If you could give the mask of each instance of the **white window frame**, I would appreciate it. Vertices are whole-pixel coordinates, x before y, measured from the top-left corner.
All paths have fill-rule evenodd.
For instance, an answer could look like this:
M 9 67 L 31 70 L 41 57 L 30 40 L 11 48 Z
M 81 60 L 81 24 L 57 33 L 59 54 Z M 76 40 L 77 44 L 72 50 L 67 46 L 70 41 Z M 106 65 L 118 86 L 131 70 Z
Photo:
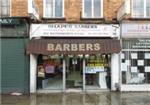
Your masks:
M 85 7 L 84 2 L 86 0 L 82 0 L 82 18 L 103 18 L 103 9 L 104 11 L 103 6 L 104 5 L 103 2 L 104 4 L 103 0 L 99 0 L 101 1 L 101 16 L 97 17 L 94 17 L 94 11 L 93 13 L 94 9 L 94 2 L 93 1 L 95 0 L 92 0 L 92 5 L 91 9 L 92 7 L 91 13 L 92 11 L 92 17 L 86 17 L 84 11 L 85 8 L 83 7 Z
M 9 0 L 10 5 L 9 3 L 10 7 L 9 8 L 9 15 L 11 18 L 12 14 L 11 12 L 12 8 L 11 10 L 12 6 L 12 0 Z
M 46 18 L 64 18 L 64 6 L 65 8 L 64 4 L 64 0 L 62 0 L 62 17 L 55 17 L 55 7 L 54 9 L 55 5 L 55 0 L 53 0 L 54 2 L 53 1 L 54 5 L 53 9 L 54 7 L 53 12 L 53 13 L 52 17 L 50 17 L 46 16 L 46 4 L 45 6 L 46 0 L 43 0 L 43 17 Z
M 8 16 L 4 16 L 4 17 L 11 17 L 12 13 L 11 13 L 11 8 L 12 8 L 12 0 L 9 0 L 9 13 L 8 13 Z M 0 13 L 1 17 L 3 17 L 3 15 L 1 11 L 1 14 Z M 1 9 L 2 9 L 2 4 L 1 4 Z M 2 1 L 1 1 L 2 2 Z M 2 11 L 2 10 L 1 10 Z
M 134 18 L 150 18 L 150 16 L 147 16 L 146 11 L 146 4 L 147 0 L 144 0 L 144 6 L 143 10 L 144 14 L 144 17 L 138 17 L 133 15 L 134 11 L 133 6 L 133 1 L 135 0 L 132 0 L 132 8 L 131 12 L 132 10 L 131 16 Z

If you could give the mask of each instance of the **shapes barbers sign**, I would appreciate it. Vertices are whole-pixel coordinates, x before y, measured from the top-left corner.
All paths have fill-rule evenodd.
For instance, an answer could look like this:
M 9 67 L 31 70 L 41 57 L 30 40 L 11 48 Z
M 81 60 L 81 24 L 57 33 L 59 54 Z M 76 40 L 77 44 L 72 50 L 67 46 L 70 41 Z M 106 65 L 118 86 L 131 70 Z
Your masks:
M 118 37 L 119 35 L 119 25 L 106 25 L 90 24 L 67 24 L 63 23 L 65 24 L 32 24 L 30 30 L 30 35 L 31 39 L 33 37 Z

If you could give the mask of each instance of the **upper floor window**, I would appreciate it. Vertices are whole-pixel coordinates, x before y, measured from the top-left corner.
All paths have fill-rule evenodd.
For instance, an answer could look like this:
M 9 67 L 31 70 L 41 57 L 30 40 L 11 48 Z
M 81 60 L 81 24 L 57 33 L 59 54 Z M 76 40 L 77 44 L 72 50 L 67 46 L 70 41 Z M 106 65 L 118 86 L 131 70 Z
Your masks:
M 150 17 L 150 0 L 147 0 L 146 3 L 146 16 Z
M 150 17 L 150 0 L 132 0 L 132 17 L 137 18 L 146 18 Z
M 47 18 L 63 18 L 64 16 L 64 0 L 44 0 L 43 5 L 44 3 L 44 17 Z
M 0 16 L 5 17 L 6 17 L 10 16 L 10 0 L 0 0 Z
M 103 0 L 83 0 L 83 3 L 82 12 L 83 10 L 82 14 L 83 18 L 102 18 L 103 16 Z

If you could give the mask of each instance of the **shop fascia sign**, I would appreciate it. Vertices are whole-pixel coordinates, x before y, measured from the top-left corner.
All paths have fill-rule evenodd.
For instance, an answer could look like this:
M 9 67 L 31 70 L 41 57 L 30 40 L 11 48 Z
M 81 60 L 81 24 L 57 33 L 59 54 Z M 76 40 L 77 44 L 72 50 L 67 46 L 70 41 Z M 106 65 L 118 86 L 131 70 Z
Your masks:
M 133 45 L 132 46 L 133 49 L 140 49 L 138 48 L 143 49 L 149 49 L 150 47 L 150 39 L 138 39 L 138 41 Z
M 150 38 L 150 23 L 123 23 L 122 26 L 122 37 L 125 38 Z
M 108 25 L 89 24 L 32 24 L 30 30 L 30 38 L 37 37 L 119 37 L 119 25 L 114 24 Z
M 49 43 L 48 43 L 47 46 L 47 51 L 57 51 L 55 52 L 60 51 L 65 51 L 63 52 L 70 51 L 100 51 L 101 47 L 102 46 L 98 43 L 93 43 L 83 44 L 85 43 L 79 44 L 80 43 L 76 44 L 78 43 L 69 44 L 65 43 L 64 44 L 60 43 L 62 44 L 58 43 L 57 44 Z
M 3 25 L 19 25 L 20 23 L 21 22 L 17 19 L 5 18 L 1 18 L 0 20 L 0 24 Z
M 134 39 L 128 40 L 124 40 L 126 43 L 126 45 L 124 45 L 124 49 L 150 49 L 150 38 L 142 38 L 144 39 L 141 38 L 139 39 Z M 128 46 L 128 42 L 130 45 L 131 46 Z
M 34 0 L 28 0 L 28 14 L 30 15 L 32 19 L 39 20 L 39 12 Z

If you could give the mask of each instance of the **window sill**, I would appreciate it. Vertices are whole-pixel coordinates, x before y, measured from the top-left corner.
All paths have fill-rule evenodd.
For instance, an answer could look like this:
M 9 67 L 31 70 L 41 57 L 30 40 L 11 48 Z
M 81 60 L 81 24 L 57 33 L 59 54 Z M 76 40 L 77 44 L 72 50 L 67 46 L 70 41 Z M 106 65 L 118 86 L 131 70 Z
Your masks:
M 104 18 L 103 17 L 97 18 L 89 18 L 81 17 L 81 20 L 104 20 Z
M 53 17 L 55 18 L 50 18 L 44 17 L 41 19 L 46 20 L 66 20 L 66 18 L 62 17 L 63 18 L 59 17 L 61 18 L 55 17 L 57 18 Z
M 150 20 L 150 17 L 144 18 L 141 17 L 141 18 L 132 17 L 128 19 L 133 20 L 146 20 L 144 21 L 149 20 Z

